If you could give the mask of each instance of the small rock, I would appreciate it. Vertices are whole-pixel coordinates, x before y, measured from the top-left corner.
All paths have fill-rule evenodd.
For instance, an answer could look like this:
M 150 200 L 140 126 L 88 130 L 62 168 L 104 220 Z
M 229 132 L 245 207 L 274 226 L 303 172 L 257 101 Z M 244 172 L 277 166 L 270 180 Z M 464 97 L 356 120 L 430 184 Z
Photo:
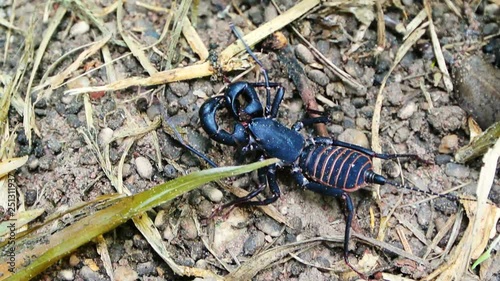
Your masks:
M 74 280 L 74 272 L 72 270 L 66 269 L 64 270 L 60 270 L 57 275 L 58 279 L 63 280 Z
M 432 217 L 432 213 L 428 204 L 421 204 L 416 214 L 418 223 L 423 227 L 427 227 L 429 225 L 431 217 Z
M 183 239 L 192 240 L 196 239 L 198 236 L 198 234 L 195 223 L 191 217 L 186 216 L 180 219 L 180 229 Z
M 204 196 L 211 201 L 215 203 L 217 203 L 221 201 L 223 197 L 223 193 L 218 189 L 210 185 L 204 186 L 206 187 L 201 188 L 201 191 Z
M 362 97 L 356 97 L 358 98 L 353 98 L 351 102 L 354 107 L 357 108 L 363 108 L 361 107 L 365 106 L 366 102 L 366 98 Z
M 54 156 L 49 155 L 45 155 L 40 158 L 39 159 L 39 167 L 41 170 L 50 171 L 54 169 L 55 162 L 54 160 Z
M 446 163 L 445 173 L 449 176 L 454 177 L 460 179 L 466 178 L 469 176 L 470 172 L 469 168 L 466 167 L 466 166 L 454 163 L 448 163 L 447 165 Z
M 168 179 L 172 179 L 176 177 L 177 175 L 177 171 L 173 165 L 169 164 L 168 164 L 163 167 L 163 175 Z
M 168 119 L 168 122 L 175 127 L 185 127 L 190 123 L 190 119 L 188 115 L 184 113 L 180 113 Z
M 132 168 L 130 164 L 126 163 L 124 163 L 122 170 L 122 177 L 125 178 L 126 178 L 131 175 L 132 171 Z
M 342 124 L 345 129 L 349 128 L 354 129 L 356 128 L 356 124 L 354 119 L 347 117 L 345 117 Z
M 396 132 L 393 139 L 395 143 L 403 143 L 407 141 L 410 135 L 410 131 L 408 127 L 404 126 L 404 127 L 399 128 Z
M 132 239 L 133 243 L 134 246 L 139 249 L 143 250 L 148 249 L 149 245 L 149 243 L 141 236 L 143 235 L 135 234 Z
M 62 95 L 61 98 L 61 102 L 66 105 L 72 104 L 70 103 L 73 101 L 75 97 L 75 95 Z
M 496 18 L 497 20 L 500 15 L 500 7 L 498 4 L 493 3 L 489 4 L 484 7 L 484 14 L 485 18 L 489 19 L 494 21 Z
M 48 148 L 52 150 L 54 153 L 55 154 L 59 154 L 61 152 L 61 148 L 62 148 L 61 144 L 58 140 L 53 137 L 50 137 L 47 142 L 47 144 Z
M 403 93 L 402 91 L 399 83 L 392 83 L 387 86 L 386 87 L 386 93 L 387 101 L 392 105 L 397 106 L 401 105 L 401 104 L 403 100 Z
M 98 139 L 100 144 L 103 145 L 108 144 L 111 140 L 113 138 L 113 134 L 114 132 L 111 128 L 105 127 L 107 128 L 103 128 L 99 133 Z
M 357 117 L 355 121 L 357 127 L 364 130 L 370 130 L 371 128 L 371 124 L 370 120 L 367 119 L 362 117 Z
M 305 64 L 310 64 L 315 62 L 315 58 L 311 51 L 305 46 L 302 44 L 298 44 L 295 48 L 295 54 L 298 59 Z
M 354 60 L 348 60 L 346 64 L 344 66 L 345 71 L 352 76 L 358 78 L 362 76 L 363 74 L 363 68 Z
M 315 69 L 313 69 L 307 72 L 307 74 L 308 78 L 319 85 L 324 87 L 328 85 L 329 81 L 329 79 L 327 75 L 323 72 L 321 70 Z
M 441 140 L 441 142 L 439 146 L 438 151 L 443 154 L 450 154 L 454 152 L 458 149 L 458 136 L 454 134 L 453 134 L 445 136 Z
M 168 85 L 173 93 L 178 97 L 181 97 L 185 95 L 189 92 L 189 84 L 186 82 L 175 82 L 168 84 Z
M 243 254 L 248 256 L 252 256 L 259 249 L 265 244 L 265 236 L 263 232 L 259 231 L 254 231 L 256 232 L 251 233 L 244 243 L 243 248 Z
M 268 217 L 260 217 L 255 224 L 256 227 L 263 232 L 273 237 L 277 237 L 280 233 L 281 231 L 281 227 L 279 223 L 278 223 L 274 220 Z
M 70 30 L 70 35 L 74 37 L 84 34 L 88 32 L 90 28 L 89 24 L 85 21 L 79 21 L 73 25 Z
M 437 130 L 443 132 L 447 132 L 454 131 L 460 128 L 465 125 L 466 121 L 466 115 L 464 111 L 460 107 L 456 106 L 442 106 L 444 107 L 435 108 L 428 116 L 428 120 L 431 125 Z
M 67 124 L 73 128 L 77 128 L 81 126 L 82 126 L 82 122 L 81 122 L 76 114 L 68 114 L 66 120 Z
M 249 17 L 252 22 L 257 26 L 264 22 L 264 15 L 260 6 L 258 5 L 256 5 L 249 9 L 248 14 Z
M 138 279 L 138 273 L 131 268 L 131 267 L 127 265 L 128 266 L 117 266 L 115 270 L 114 271 L 114 280 L 119 281 L 134 281 Z
M 333 111 L 335 112 L 332 112 L 330 119 L 331 118 L 333 124 L 339 124 L 343 122 L 344 117 L 344 113 L 341 111 Z
M 34 155 L 30 155 L 28 163 L 28 168 L 31 172 L 32 171 L 36 170 L 39 166 L 40 163 L 38 157 L 37 159 Z
M 69 260 L 69 264 L 71 267 L 75 267 L 80 263 L 80 259 L 74 254 L 70 256 Z
M 201 260 L 196 261 L 195 266 L 197 268 L 202 269 L 206 269 L 208 265 L 207 261 L 203 259 L 199 259 Z M 200 281 L 204 281 L 208 280 L 204 278 L 203 279 L 199 279 Z M 192 280 L 194 280 L 198 279 L 196 278 L 194 279 Z
M 149 120 L 153 121 L 154 120 L 156 116 L 161 116 L 162 109 L 160 104 L 154 104 L 152 105 L 146 109 L 146 113 L 149 119 Z
M 25 196 L 25 201 L 26 205 L 31 206 L 36 202 L 37 196 L 37 190 L 31 188 L 27 190 Z
M 137 273 L 141 276 L 147 275 L 151 275 L 155 273 L 156 271 L 155 265 L 153 262 L 149 261 L 148 262 L 140 263 L 137 266 Z
M 331 135 L 338 137 L 338 135 L 339 135 L 344 131 L 344 127 L 341 125 L 333 124 L 328 126 L 328 131 L 329 131 Z
M 458 208 L 457 201 L 448 199 L 448 198 L 439 197 L 435 199 L 435 203 L 434 205 L 436 210 L 437 210 L 448 216 L 458 213 Z
M 399 110 L 397 114 L 399 118 L 403 119 L 404 120 L 409 119 L 414 113 L 417 109 L 418 107 L 416 103 L 414 102 L 409 102 Z
M 439 154 L 437 154 L 434 160 L 436 165 L 441 165 L 449 163 L 453 158 L 451 155 Z
M 341 101 L 341 107 L 346 116 L 354 119 L 356 116 L 356 109 L 349 99 L 345 99 Z
M 491 22 L 493 23 L 489 23 L 483 26 L 483 34 L 486 35 L 490 35 L 498 33 L 499 29 L 499 25 L 497 23 Z
M 207 200 L 203 200 L 196 206 L 197 212 L 200 217 L 204 219 L 208 218 L 212 215 L 213 211 L 213 204 L 212 204 Z
M 383 164 L 383 168 L 385 175 L 390 178 L 396 178 L 400 175 L 401 171 L 399 165 L 398 165 L 393 161 L 385 161 Z
M 159 210 L 154 220 L 154 224 L 157 228 L 162 227 L 166 224 L 168 217 L 168 215 L 165 210 Z
M 140 156 L 135 159 L 136 170 L 141 177 L 145 179 L 151 179 L 151 178 L 153 174 L 153 167 L 148 159 L 144 157 Z
M 278 16 L 278 12 L 277 11 L 273 5 L 268 5 L 264 10 L 264 16 L 265 22 L 268 22 L 272 20 Z
M 171 242 L 170 241 L 175 238 L 175 235 L 169 224 L 167 224 L 162 234 L 163 241 L 164 240 Z
M 189 93 L 179 99 L 178 102 L 179 106 L 184 109 L 187 109 L 196 102 L 197 98 L 193 93 Z
M 100 274 L 98 272 L 94 272 L 89 266 L 83 266 L 80 270 L 79 275 L 84 279 L 82 280 L 91 281 L 100 280 L 101 278 Z M 119 280 L 117 279 L 116 279 L 116 275 L 114 280 Z
M 353 144 L 367 148 L 369 148 L 369 143 L 368 139 L 364 133 L 358 130 L 354 129 L 347 129 L 338 136 L 338 140 L 349 143 Z

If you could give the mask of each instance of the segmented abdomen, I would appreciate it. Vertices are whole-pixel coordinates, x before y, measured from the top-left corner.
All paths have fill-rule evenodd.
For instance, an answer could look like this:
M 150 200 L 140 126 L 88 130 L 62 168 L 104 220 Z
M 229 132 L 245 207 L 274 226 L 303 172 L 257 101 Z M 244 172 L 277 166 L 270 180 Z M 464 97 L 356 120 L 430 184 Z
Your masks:
M 370 158 L 366 155 L 355 150 L 343 147 L 319 145 L 310 145 L 303 150 L 299 164 L 304 174 L 312 180 L 332 187 L 352 191 L 362 187 L 365 183 L 365 178 L 364 176 L 367 171 L 372 169 L 372 163 Z

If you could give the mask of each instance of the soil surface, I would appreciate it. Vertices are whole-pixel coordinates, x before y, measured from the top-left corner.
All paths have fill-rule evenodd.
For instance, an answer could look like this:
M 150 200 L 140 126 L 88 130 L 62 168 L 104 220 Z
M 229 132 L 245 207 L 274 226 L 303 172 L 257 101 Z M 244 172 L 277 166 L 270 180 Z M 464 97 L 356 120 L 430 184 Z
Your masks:
M 423 8 L 423 2 L 407 0 L 399 8 L 388 3 L 383 6 L 386 19 L 385 48 L 377 47 L 377 28 L 375 20 L 360 40 L 355 41 L 362 24 L 354 14 L 362 17 L 361 7 L 334 9 L 325 4 L 293 23 L 303 36 L 331 62 L 349 74 L 365 87 L 367 91 L 355 91 L 317 59 L 288 27 L 282 30 L 291 50 L 288 54 L 259 45 L 255 49 L 272 82 L 279 82 L 286 90 L 277 120 L 288 127 L 308 116 L 300 92 L 289 77 L 289 66 L 283 63 L 287 54 L 305 71 L 304 80 L 316 96 L 319 106 L 333 121 L 325 126 L 330 137 L 370 148 L 372 123 L 378 91 L 403 41 L 403 35 L 397 31 L 397 24 L 407 25 Z M 224 218 L 208 219 L 215 208 L 236 198 L 219 185 L 211 183 L 149 212 L 174 260 L 180 265 L 207 269 L 222 276 L 228 274 L 221 261 L 233 269 L 265 249 L 317 237 L 343 237 L 345 226 L 344 201 L 302 189 L 294 182 L 289 167 L 277 171 L 281 197 L 272 205 L 288 222 L 287 227 L 264 214 L 260 208 L 238 207 Z M 383 153 L 416 154 L 431 164 L 406 159 L 382 161 L 381 173 L 392 181 L 403 182 L 424 190 L 440 193 L 461 185 L 453 194 L 473 196 L 481 167 L 479 159 L 463 164 L 454 163 L 453 156 L 457 149 L 469 142 L 468 116 L 473 113 L 462 107 L 454 93 L 448 93 L 437 65 L 429 34 L 425 34 L 402 59 L 386 83 L 380 119 L 380 141 Z M 82 95 L 64 95 L 66 89 L 107 84 L 106 68 L 102 68 L 55 91 L 35 105 L 35 119 L 38 130 L 30 147 L 23 128 L 23 118 L 12 106 L 9 112 L 9 126 L 17 131 L 16 156 L 30 155 L 27 164 L 15 172 L 14 179 L 27 209 L 44 208 L 45 212 L 37 222 L 61 208 L 66 208 L 116 191 L 81 133 L 87 126 Z M 198 111 L 207 98 L 216 95 L 227 84 L 225 80 L 207 77 L 152 87 L 133 87 L 109 93 L 95 93 L 90 96 L 97 139 L 100 145 L 125 128 L 142 127 L 165 109 L 170 124 L 174 125 L 188 143 L 222 166 L 242 164 L 258 160 L 259 155 L 239 153 L 237 148 L 215 143 L 201 128 Z M 388 220 L 383 241 L 422 258 L 428 247 L 402 224 L 403 220 L 431 241 L 454 214 L 461 212 L 460 202 L 444 198 L 425 200 L 429 195 L 385 185 L 380 188 L 380 198 L 372 197 L 372 185 L 351 194 L 355 208 L 353 232 L 376 239 L 381 219 L 394 212 Z M 500 53 L 499 37 L 483 41 L 486 36 L 499 33 L 499 5 L 484 0 L 474 12 L 468 7 L 459 7 L 461 18 L 442 2 L 432 1 L 432 16 L 437 33 L 449 71 L 470 55 L 479 56 L 486 65 L 498 64 Z M 173 178 L 208 167 L 160 128 L 136 141 L 128 152 L 123 169 L 123 184 L 134 194 Z M 199 1 L 195 29 L 212 54 L 217 54 L 236 39 L 229 28 L 231 22 L 247 33 L 277 16 L 278 12 L 271 2 L 250 0 L 232 1 Z M 116 280 L 192 280 L 176 276 L 130 221 L 105 235 Z M 343 243 L 325 242 L 290 259 L 260 271 L 253 280 L 344 280 L 356 278 L 343 262 Z M 381 271 L 416 279 L 427 276 L 441 263 L 433 251 L 428 258 L 430 266 L 426 267 L 352 237 L 349 247 L 351 264 L 365 273 Z M 96 40 L 97 29 L 76 14 L 67 13 L 44 54 L 36 81 L 40 79 L 52 63 L 71 50 Z M 37 280 L 110 280 L 94 244 L 90 243 L 37 276 Z M 144 46 L 151 45 L 161 33 L 167 14 L 137 5 L 134 0 L 125 2 L 122 24 Z M 47 27 L 43 20 L 45 1 L 17 1 L 15 26 L 27 31 L 32 16 L 36 21 L 34 34 L 42 34 Z M 19 61 L 25 38 L 14 32 L 10 38 L 7 59 L 0 58 L 3 74 L 13 76 Z M 129 55 L 112 63 L 120 79 L 148 74 L 134 57 Z M 198 58 L 181 35 L 172 68 L 195 64 Z M 223 180 L 225 184 L 251 190 L 257 189 L 257 173 Z M 148 58 L 158 70 L 164 70 L 165 42 L 155 47 L 161 52 L 148 51 Z M 124 150 L 124 140 L 112 142 L 109 155 L 113 167 L 117 167 Z M 104 63 L 101 55 L 95 55 L 71 76 L 75 76 Z M 232 116 L 223 112 L 216 117 L 221 127 L 231 129 L 234 123 Z M 12 12 L 12 2 L 0 0 L 0 17 L 8 19 Z M 256 69 L 241 77 L 240 81 L 263 81 L 262 74 Z M 68 55 L 52 73 L 62 71 L 77 58 L 77 52 Z M 129 50 L 110 43 L 109 48 L 112 58 L 118 58 Z M 489 197 L 496 205 L 500 203 L 500 186 L 497 179 Z M 280 10 L 286 10 L 297 4 L 290 0 L 277 1 Z M 116 25 L 116 12 L 101 18 L 111 27 Z M 146 1 L 155 7 L 171 7 L 170 1 Z M 0 46 L 4 51 L 6 43 L 5 29 L 0 29 Z M 437 245 L 442 249 L 446 248 L 450 235 L 449 231 Z M 305 136 L 316 136 L 315 128 L 306 128 L 300 132 Z M 154 142 L 159 142 L 162 162 L 158 164 Z M 105 8 L 115 1 L 96 1 L 95 7 Z M 488 280 L 499 280 L 498 271 L 486 274 Z M 242 72 L 222 73 L 225 78 L 232 79 Z M 494 96 L 490 106 L 498 111 L 499 102 Z M 60 3 L 48 6 L 51 17 Z M 462 235 L 467 221 L 465 217 L 457 237 Z M 472 272 L 470 278 L 478 279 L 478 272 Z M 41 37 L 36 36 L 35 47 L 40 44 Z M 196 220 L 202 222 L 199 233 Z M 211 253 L 202 238 L 211 246 Z M 266 190 L 263 198 L 271 194 Z

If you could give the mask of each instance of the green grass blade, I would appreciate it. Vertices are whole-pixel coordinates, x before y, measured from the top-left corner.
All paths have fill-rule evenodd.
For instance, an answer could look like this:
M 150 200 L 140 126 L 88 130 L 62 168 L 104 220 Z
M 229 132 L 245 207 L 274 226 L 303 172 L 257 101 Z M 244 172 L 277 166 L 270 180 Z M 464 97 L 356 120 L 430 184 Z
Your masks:
M 95 237 L 111 230 L 122 224 L 134 216 L 196 188 L 211 181 L 249 172 L 277 162 L 277 159 L 269 159 L 244 166 L 224 167 L 196 172 L 159 185 L 151 189 L 132 196 L 115 199 L 110 206 L 95 212 L 91 216 L 87 216 L 65 228 L 49 236 L 45 233 L 39 234 L 31 233 L 15 242 L 15 257 L 14 261 L 15 267 L 15 273 L 9 276 L 10 256 L 4 254 L 0 259 L 0 271 L 6 273 L 0 280 L 28 280 L 34 277 L 50 266 L 82 245 L 90 241 Z M 5 254 L 12 245 L 7 243 L 1 250 Z M 31 261 L 28 265 L 23 267 L 26 261 Z

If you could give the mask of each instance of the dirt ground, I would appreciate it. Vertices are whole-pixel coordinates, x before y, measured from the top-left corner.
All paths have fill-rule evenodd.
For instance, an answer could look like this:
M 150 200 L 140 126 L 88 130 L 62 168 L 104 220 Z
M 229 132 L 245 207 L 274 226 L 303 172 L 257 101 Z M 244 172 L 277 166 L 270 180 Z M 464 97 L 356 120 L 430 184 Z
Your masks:
M 279 82 L 287 90 L 277 120 L 288 127 L 307 116 L 302 90 L 293 80 L 290 60 L 300 66 L 299 77 L 316 97 L 318 109 L 326 112 L 332 121 L 326 128 L 330 137 L 367 147 L 372 145 L 372 128 L 380 86 L 384 85 L 378 140 L 384 153 L 416 153 L 431 164 L 404 159 L 382 161 L 381 172 L 391 180 L 439 193 L 458 187 L 452 194 L 474 196 L 482 164 L 478 159 L 460 165 L 453 160 L 457 149 L 469 143 L 470 128 L 466 119 L 473 113 L 484 130 L 491 112 L 500 111 L 499 94 L 478 93 L 490 102 L 474 113 L 445 83 L 434 53 L 430 33 L 426 32 L 409 50 L 395 68 L 390 69 L 404 40 L 401 30 L 424 9 L 423 1 L 387 1 L 382 6 L 385 19 L 385 46 L 379 46 L 376 19 L 364 30 L 362 20 L 375 15 L 376 5 L 362 5 L 356 2 L 338 6 L 327 0 L 292 24 L 328 60 L 363 86 L 363 91 L 349 85 L 320 60 L 289 26 L 281 30 L 289 44 L 285 49 L 273 50 L 259 43 L 255 49 L 273 82 Z M 205 269 L 223 276 L 266 249 L 319 237 L 343 237 L 345 225 L 343 201 L 301 189 L 293 180 L 290 169 L 277 170 L 281 196 L 272 206 L 278 215 L 286 220 L 286 225 L 269 216 L 260 208 L 236 208 L 225 218 L 208 219 L 216 207 L 235 199 L 222 185 L 211 183 L 160 206 L 149 212 L 171 256 L 178 265 Z M 23 124 L 23 116 L 11 105 L 8 121 L 11 131 L 17 133 L 15 156 L 29 155 L 28 162 L 12 175 L 27 209 L 43 208 L 44 212 L 34 223 L 40 222 L 55 211 L 117 191 L 82 134 L 87 128 L 84 95 L 67 95 L 64 91 L 81 87 L 106 85 L 110 80 L 105 66 L 57 89 L 36 103 L 34 113 L 37 130 L 30 146 Z M 444 262 L 465 231 L 468 221 L 459 202 L 445 198 L 427 199 L 429 195 L 385 185 L 380 188 L 380 197 L 372 195 L 372 185 L 351 194 L 355 207 L 353 233 L 377 239 L 382 220 L 388 219 L 383 231 L 383 242 L 426 260 L 426 266 L 359 238 L 352 238 L 349 246 L 351 263 L 360 270 L 371 274 L 378 271 L 414 279 L 426 277 Z M 133 86 L 115 91 L 91 93 L 90 100 L 97 143 L 101 144 L 127 129 L 145 127 L 158 115 L 166 112 L 169 124 L 176 127 L 187 142 L 222 166 L 250 163 L 259 156 L 238 154 L 237 149 L 211 141 L 200 125 L 198 110 L 207 98 L 216 94 L 242 71 L 231 71 L 223 74 L 147 87 Z M 457 72 L 471 55 L 482 58 L 469 73 L 485 71 L 482 67 L 498 67 L 500 59 L 500 8 L 497 1 L 481 1 L 476 9 L 453 2 L 458 9 L 456 13 L 442 1 L 431 1 L 433 21 L 448 71 Z M 65 1 L 48 5 L 43 1 L 0 1 L 0 17 L 8 20 L 16 3 L 14 26 L 28 31 L 31 19 L 35 19 L 34 34 L 42 34 L 48 28 L 42 17 L 46 11 L 51 18 L 59 5 L 68 5 L 68 10 L 54 34 L 42 59 L 33 85 L 37 85 L 49 68 L 52 76 L 67 68 L 77 57 L 80 51 L 68 55 L 53 70 L 49 67 L 72 49 L 97 41 L 101 33 L 92 22 L 76 12 L 77 1 Z M 135 194 L 176 177 L 208 167 L 184 148 L 161 127 L 135 140 L 125 158 L 122 174 L 123 185 Z M 238 0 L 197 1 L 197 11 L 190 10 L 188 17 L 195 13 L 195 29 L 208 49 L 211 61 L 236 39 L 229 28 L 232 22 L 246 34 L 279 15 L 270 1 Z M 190 280 L 194 278 L 176 276 L 130 221 L 105 235 L 115 280 Z M 321 243 L 260 271 L 252 280 L 345 280 L 357 278 L 342 261 L 343 245 L 337 241 Z M 111 280 L 94 243 L 89 243 L 43 272 L 34 280 Z M 144 46 L 151 45 L 161 34 L 168 14 L 152 7 L 173 8 L 171 1 L 145 0 L 149 7 L 133 0 L 124 2 L 123 28 Z M 25 39 L 14 31 L 10 36 L 6 61 L 0 55 L 1 77 L 13 76 L 20 62 Z M 112 62 L 117 79 L 148 76 L 148 72 L 134 56 L 129 55 Z M 181 35 L 171 69 L 196 64 L 200 59 Z M 469 270 L 463 280 L 500 280 L 499 255 L 493 252 L 491 265 L 482 272 Z M 145 52 L 157 71 L 165 70 L 166 39 Z M 252 190 L 256 188 L 256 173 L 221 181 L 226 185 Z M 113 170 L 118 166 L 127 142 L 121 138 L 110 145 L 109 157 Z M 105 58 L 98 52 L 71 73 L 70 78 L 102 65 Z M 130 51 L 125 47 L 109 42 L 110 56 L 115 59 Z M 254 69 L 238 79 L 242 81 L 263 81 L 259 69 Z M 500 205 L 500 184 L 496 178 L 488 199 Z M 222 128 L 231 128 L 234 123 L 231 116 L 223 113 L 217 116 Z M 100 17 L 111 30 L 116 29 L 116 12 Z M 435 250 L 428 252 L 429 245 L 442 229 L 447 229 Z M 110 7 L 115 1 L 85 1 L 88 7 Z M 290 0 L 277 1 L 280 10 L 288 10 L 298 3 Z M 24 100 L 29 78 L 27 74 L 17 95 Z M 0 46 L 3 51 L 7 43 L 6 28 L 0 28 Z M 312 127 L 301 131 L 306 136 L 318 135 Z M 35 36 L 35 48 L 41 44 L 42 36 Z M 457 89 L 463 85 L 451 79 Z M 383 78 L 392 71 L 386 83 Z

